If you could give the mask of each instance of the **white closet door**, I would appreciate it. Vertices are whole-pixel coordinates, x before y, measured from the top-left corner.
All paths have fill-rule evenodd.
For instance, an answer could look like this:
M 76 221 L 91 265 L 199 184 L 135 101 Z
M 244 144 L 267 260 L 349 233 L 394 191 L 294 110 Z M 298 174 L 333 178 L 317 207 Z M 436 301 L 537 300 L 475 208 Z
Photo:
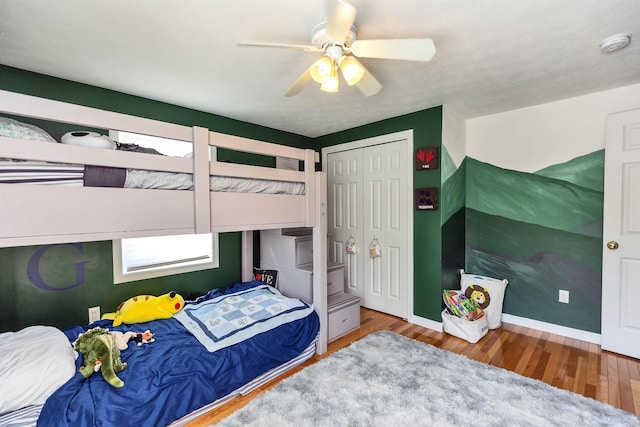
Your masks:
M 328 197 L 329 227 L 329 256 L 332 261 L 345 264 L 345 290 L 354 295 L 362 296 L 363 268 L 361 252 L 363 251 L 363 216 L 362 212 L 363 200 L 362 184 L 363 180 L 362 161 L 362 148 L 334 153 L 328 156 Z M 346 254 L 346 244 L 351 237 L 358 243 L 357 251 L 355 255 Z
M 408 176 L 410 158 L 407 153 L 407 139 L 393 142 L 329 153 L 327 157 L 329 212 L 329 255 L 331 260 L 345 264 L 345 291 L 362 297 L 362 306 L 405 318 L 408 316 L 408 291 L 410 279 L 411 258 L 409 254 L 410 236 L 407 211 L 411 192 Z M 381 246 L 382 256 L 375 258 L 369 257 L 369 246 L 375 237 Z M 351 237 L 357 242 L 357 253 L 346 254 L 346 244 Z
M 377 145 L 363 149 L 364 185 L 364 249 L 363 253 L 364 273 L 364 284 L 363 295 L 364 305 L 369 308 L 406 318 L 407 314 L 408 250 L 406 211 L 408 192 L 408 184 L 406 180 L 406 171 L 409 166 L 406 151 L 406 140 L 392 143 Z M 372 258 L 367 250 L 375 238 L 381 248 L 381 256 Z

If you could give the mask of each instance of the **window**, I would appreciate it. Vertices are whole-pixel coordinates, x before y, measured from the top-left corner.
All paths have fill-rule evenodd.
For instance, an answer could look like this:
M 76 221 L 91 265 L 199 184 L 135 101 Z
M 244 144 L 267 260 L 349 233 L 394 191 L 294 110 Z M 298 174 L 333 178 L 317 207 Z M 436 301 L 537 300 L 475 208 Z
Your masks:
M 215 268 L 219 267 L 218 250 L 218 234 L 196 234 L 122 239 L 113 241 L 113 270 L 115 283 L 120 283 L 193 271 Z M 191 143 L 123 132 L 117 132 L 111 131 L 109 137 L 121 143 L 136 144 L 146 147 L 153 148 L 164 154 L 174 156 L 184 156 L 192 152 Z

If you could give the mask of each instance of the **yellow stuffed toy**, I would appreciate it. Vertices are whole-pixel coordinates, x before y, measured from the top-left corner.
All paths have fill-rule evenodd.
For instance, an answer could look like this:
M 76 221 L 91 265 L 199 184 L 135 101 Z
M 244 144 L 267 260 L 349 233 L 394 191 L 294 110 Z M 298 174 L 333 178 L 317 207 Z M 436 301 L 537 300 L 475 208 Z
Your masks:
M 113 326 L 117 326 L 123 323 L 128 324 L 148 322 L 153 320 L 170 318 L 184 307 L 184 298 L 174 291 L 160 296 L 142 295 L 133 297 L 119 305 L 115 313 L 105 313 L 101 319 L 106 319 L 113 320 Z

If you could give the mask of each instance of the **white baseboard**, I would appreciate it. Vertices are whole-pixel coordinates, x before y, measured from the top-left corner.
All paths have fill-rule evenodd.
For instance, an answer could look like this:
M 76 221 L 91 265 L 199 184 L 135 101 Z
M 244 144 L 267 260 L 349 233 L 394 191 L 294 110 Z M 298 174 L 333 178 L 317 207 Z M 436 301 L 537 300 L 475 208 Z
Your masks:
M 502 314 L 502 322 L 512 324 L 551 333 L 562 336 L 601 345 L 601 335 L 596 333 L 576 329 L 553 324 L 532 319 L 506 314 Z M 443 332 L 442 323 L 410 314 L 408 322 L 439 332 Z
M 414 315 L 410 315 L 408 319 L 407 318 L 408 322 L 416 325 L 424 327 L 428 329 L 434 330 L 438 332 L 443 332 L 442 323 L 429 319 L 428 319 Z
M 549 323 L 536 320 L 503 313 L 502 318 L 503 322 L 539 330 L 570 338 L 576 339 L 600 345 L 601 343 L 601 334 L 590 332 Z

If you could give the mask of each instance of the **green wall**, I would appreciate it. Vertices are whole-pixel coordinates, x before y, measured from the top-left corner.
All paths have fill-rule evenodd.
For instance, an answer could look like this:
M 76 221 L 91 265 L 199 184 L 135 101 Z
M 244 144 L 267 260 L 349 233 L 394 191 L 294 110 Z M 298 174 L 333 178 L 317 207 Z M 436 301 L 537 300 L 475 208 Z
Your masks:
M 79 244 L 9 248 L 0 248 L 0 288 L 4 296 L 0 299 L 0 331 L 14 330 L 33 324 L 48 324 L 63 328 L 75 324 L 86 324 L 88 307 L 100 305 L 103 312 L 113 311 L 120 302 L 132 296 L 142 294 L 160 294 L 173 290 L 186 294 L 228 285 L 241 278 L 241 252 L 240 233 L 222 233 L 220 237 L 220 268 L 116 285 L 113 284 L 111 242 L 90 242 Z M 218 132 L 304 148 L 312 148 L 312 140 L 301 136 L 143 98 L 0 65 L 0 89 L 93 107 L 190 126 L 202 126 Z M 42 127 L 58 139 L 63 133 L 78 128 L 38 121 L 28 121 Z M 261 164 L 265 161 L 251 157 L 239 160 Z M 219 153 L 220 161 L 234 157 L 229 153 Z
M 16 330 L 29 325 L 38 324 L 52 325 L 62 328 L 77 324 L 87 324 L 87 307 L 100 306 L 102 313 L 114 311 L 118 304 L 132 296 L 144 294 L 159 295 L 173 290 L 185 296 L 193 292 L 202 292 L 240 280 L 239 268 L 240 241 L 234 233 L 220 234 L 220 268 L 113 285 L 112 268 L 112 241 L 106 241 L 40 246 L 30 246 L 0 249 L 0 265 L 4 269 L 0 279 L 0 288 L 4 292 L 0 302 L 0 324 L 3 331 Z
M 441 209 L 434 211 L 414 211 L 414 284 L 414 311 L 415 315 L 440 322 L 441 302 L 441 260 L 442 252 Z M 413 129 L 414 149 L 430 146 L 441 146 L 442 124 L 442 107 L 436 107 L 354 128 L 340 132 L 316 138 L 314 141 L 319 148 L 406 130 Z M 441 180 L 439 170 L 431 170 L 417 171 L 414 167 L 413 180 L 413 188 L 433 187 L 440 188 Z M 411 189 L 412 200 L 415 192 Z

